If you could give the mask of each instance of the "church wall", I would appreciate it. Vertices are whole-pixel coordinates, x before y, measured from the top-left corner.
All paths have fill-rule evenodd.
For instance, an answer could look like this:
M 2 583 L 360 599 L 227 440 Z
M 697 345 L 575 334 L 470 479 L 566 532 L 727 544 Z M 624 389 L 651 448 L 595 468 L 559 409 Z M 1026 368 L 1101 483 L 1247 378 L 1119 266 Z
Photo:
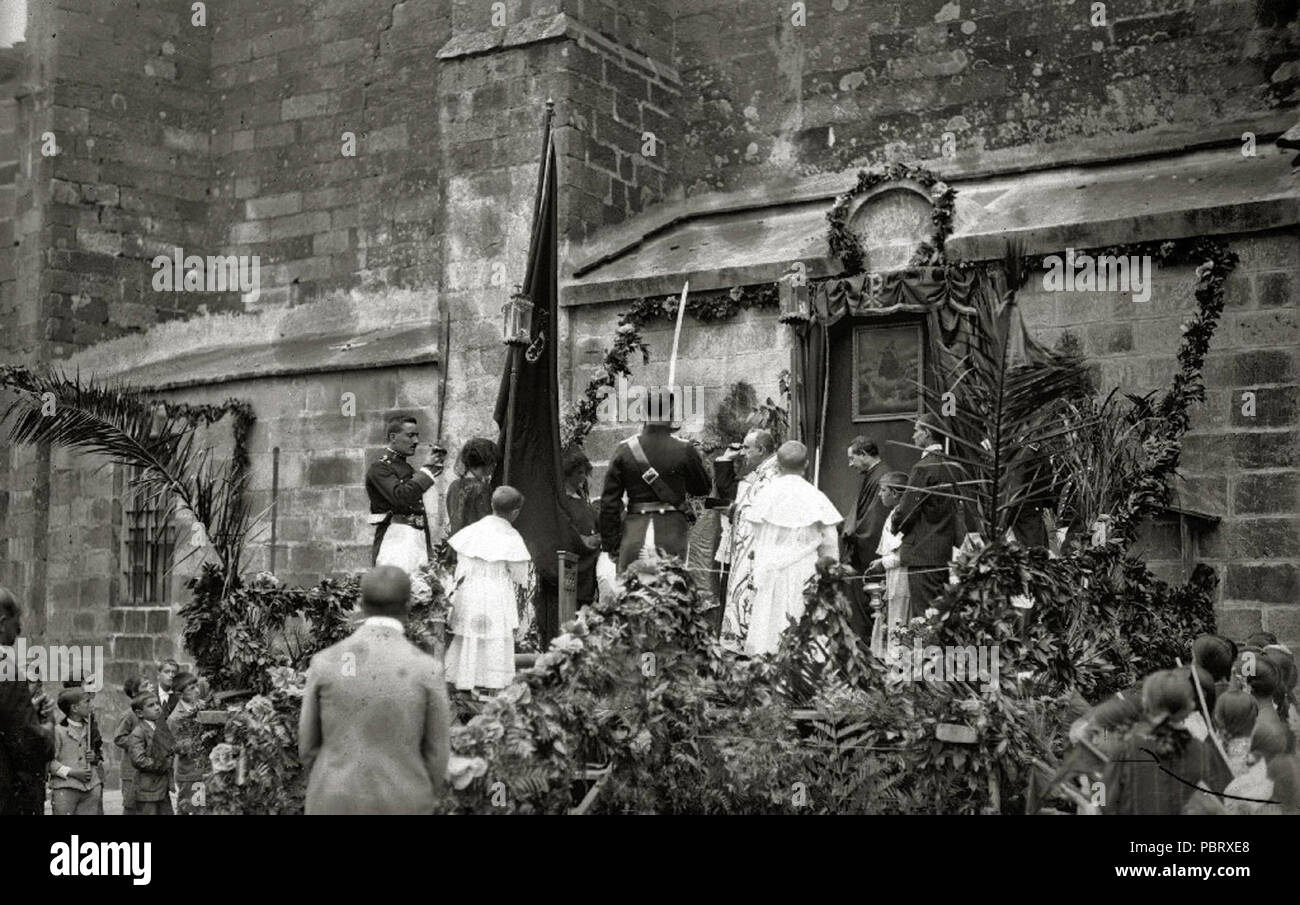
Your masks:
M 42 322 L 51 357 L 62 357 L 87 346 L 168 320 L 233 308 L 239 296 L 225 293 L 153 291 L 151 259 L 182 247 L 184 254 L 215 255 L 210 235 L 211 160 L 208 82 L 211 28 L 193 26 L 189 3 L 175 0 L 139 5 L 87 0 L 60 0 L 47 4 L 29 4 L 30 15 L 51 37 L 43 60 L 57 153 L 50 158 L 48 214 L 39 242 L 44 257 Z
M 248 574 L 271 568 L 270 535 L 274 447 L 280 447 L 274 573 L 286 583 L 310 587 L 326 577 L 343 577 L 369 568 L 373 528 L 367 524 L 368 501 L 364 488 L 364 470 L 384 449 L 384 420 L 394 413 L 418 415 L 426 438 L 432 429 L 430 401 L 437 397 L 438 373 L 435 364 L 243 381 L 169 392 L 165 397 L 193 404 L 218 404 L 231 396 L 250 402 L 258 418 L 249 438 L 250 465 L 249 502 L 256 519 L 246 547 Z M 105 689 L 96 710 L 107 727 L 125 712 L 119 686 L 132 673 L 152 674 L 157 662 L 170 656 L 187 665 L 179 609 L 190 599 L 184 583 L 214 558 L 210 548 L 195 548 L 192 520 L 183 512 L 174 516 L 175 548 L 167 601 L 152 606 L 129 605 L 122 550 L 124 491 L 120 467 L 55 450 L 51 459 L 47 580 L 41 611 L 48 616 L 39 627 L 26 620 L 25 635 L 34 643 L 102 646 L 106 660 Z M 229 418 L 199 433 L 199 446 L 211 446 L 223 460 L 232 448 Z M 10 561 L 16 565 L 30 558 L 31 538 L 9 537 Z M 439 518 L 446 479 L 425 495 L 432 517 Z M 30 480 L 36 467 L 28 464 L 16 477 Z M 30 507 L 30 495 L 19 495 L 14 507 Z M 340 405 L 344 393 L 352 393 L 356 407 Z M 420 465 L 428 451 L 424 448 L 412 462 Z
M 1181 467 L 1190 487 L 1224 518 L 1201 538 L 1198 559 L 1215 567 L 1220 579 L 1220 616 L 1224 630 L 1237 637 L 1263 629 L 1291 642 L 1300 641 L 1300 448 L 1300 296 L 1295 285 L 1300 268 L 1300 230 L 1225 237 L 1242 262 L 1226 283 L 1226 308 L 1212 343 L 1205 371 L 1206 403 L 1195 408 Z M 1122 392 L 1140 394 L 1166 388 L 1176 369 L 1180 326 L 1195 309 L 1193 267 L 1156 269 L 1150 299 L 1140 304 L 1124 293 L 1044 292 L 1042 270 L 1034 273 L 1017 297 L 1027 325 L 1034 337 L 1052 347 L 1070 332 L 1094 366 L 1103 395 L 1117 385 Z M 730 384 L 743 378 L 755 386 L 760 398 L 775 396 L 778 372 L 789 367 L 789 330 L 778 323 L 775 312 L 748 312 L 721 324 L 701 324 L 688 317 L 684 329 L 679 384 L 704 384 L 709 417 Z M 571 308 L 576 366 L 570 392 L 580 394 L 612 339 L 624 302 Z M 1176 524 L 1150 525 L 1138 547 L 1158 575 L 1170 581 L 1182 580 Z M 671 341 L 671 323 L 664 319 L 643 332 L 652 349 L 651 365 L 633 362 L 631 384 L 664 384 Z M 633 423 L 597 427 L 586 445 L 600 476 L 616 441 L 637 431 Z M 1243 393 L 1255 393 L 1252 411 Z
M 995 0 L 973 3 L 956 0 L 828 0 L 775 4 L 760 0 L 682 0 L 676 10 L 677 59 L 684 84 L 685 170 L 679 177 L 687 193 L 734 189 L 897 159 L 949 159 L 949 166 L 979 166 L 1001 161 L 1020 167 L 1042 166 L 1045 155 L 1057 153 L 1081 159 L 1106 159 L 1149 143 L 1235 137 L 1294 107 L 1300 89 L 1300 70 L 1293 64 L 1300 46 L 1300 24 L 1294 3 L 1155 0 L 1104 3 L 1105 25 L 1093 25 L 1095 4 L 1062 0 Z
M 381 442 L 382 414 L 392 407 L 419 411 L 428 439 L 440 375 L 448 379 L 447 446 L 488 433 L 503 361 L 499 307 L 524 272 L 543 98 L 555 98 L 563 265 L 574 246 L 662 201 L 716 189 L 782 188 L 792 177 L 878 163 L 888 155 L 943 160 L 943 132 L 954 135 L 953 166 L 1042 165 L 1049 152 L 1100 160 L 1133 148 L 1166 123 L 1166 147 L 1239 132 L 1297 102 L 1297 24 L 1286 3 L 1112 3 L 1110 24 L 1093 29 L 1085 3 L 989 3 L 811 0 L 806 26 L 793 26 L 789 4 L 700 1 L 509 0 L 504 25 L 479 0 L 237 0 L 209 5 L 207 26 L 192 26 L 187 1 L 121 5 L 113 0 L 57 0 L 31 4 L 27 71 L 36 89 L 15 103 L 0 97 L 0 348 L 7 360 L 46 361 L 169 321 L 348 302 L 384 313 L 402 291 L 435 317 L 451 313 L 451 358 L 441 365 L 261 380 L 174 392 L 189 402 L 249 398 L 259 419 L 252 438 L 254 499 L 269 503 L 270 449 L 282 448 L 279 574 L 300 584 L 360 567 L 368 541 L 359 471 Z M 1243 258 L 1207 371 L 1209 397 L 1186 442 L 1185 471 L 1229 513 L 1201 549 L 1223 578 L 1223 628 L 1239 635 L 1260 626 L 1300 640 L 1300 554 L 1295 527 L 1300 457 L 1295 275 L 1300 266 L 1295 232 L 1234 239 Z M 109 606 L 116 567 L 99 517 L 116 503 L 87 466 L 38 449 L 5 449 L 0 456 L 0 581 L 21 592 L 37 637 L 123 639 L 112 677 L 180 647 L 175 612 L 131 614 Z M 1023 294 L 1025 317 L 1043 340 L 1075 333 L 1105 379 L 1130 391 L 1161 386 L 1172 372 L 1178 325 L 1191 307 L 1190 272 L 1162 273 L 1147 309 L 1114 299 Z M 701 386 L 709 415 L 731 382 L 748 379 L 761 398 L 777 395 L 777 374 L 789 364 L 788 332 L 771 312 L 747 312 L 724 324 L 686 323 L 678 384 Z M 149 258 L 178 246 L 197 253 L 259 255 L 262 293 L 256 301 L 230 293 L 153 293 Z M 562 311 L 561 386 L 576 396 L 613 334 L 620 302 Z M 633 367 L 633 383 L 665 384 L 672 325 L 661 320 L 645 330 L 652 363 Z M 634 425 L 599 427 L 587 445 L 598 465 Z M 20 162 L 10 203 L 4 186 L 6 134 Z M 1257 386 L 1256 420 L 1243 421 L 1240 392 Z M 356 418 L 333 414 L 342 391 L 357 393 Z M 38 151 L 42 133 L 54 131 L 62 153 L 47 160 Z M 5 213 L 12 202 L 13 255 L 4 250 Z M 254 545 L 253 569 L 270 565 L 266 549 Z M 356 136 L 356 156 L 344 156 L 345 132 Z M 643 153 L 645 131 L 656 134 L 655 155 Z

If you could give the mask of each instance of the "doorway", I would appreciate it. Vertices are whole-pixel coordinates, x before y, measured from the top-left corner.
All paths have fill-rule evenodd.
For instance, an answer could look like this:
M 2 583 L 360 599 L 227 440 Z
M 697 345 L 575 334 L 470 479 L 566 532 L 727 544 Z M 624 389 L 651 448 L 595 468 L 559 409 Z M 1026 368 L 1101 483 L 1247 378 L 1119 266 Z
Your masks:
M 919 452 L 906 444 L 910 444 L 914 418 L 922 411 L 919 391 L 911 381 L 919 380 L 924 361 L 924 323 L 916 314 L 866 318 L 845 317 L 830 329 L 828 402 L 819 487 L 843 515 L 853 512 L 861 482 L 859 474 L 848 467 L 846 450 L 853 439 L 860 434 L 875 442 L 888 470 L 909 471 L 919 458 Z

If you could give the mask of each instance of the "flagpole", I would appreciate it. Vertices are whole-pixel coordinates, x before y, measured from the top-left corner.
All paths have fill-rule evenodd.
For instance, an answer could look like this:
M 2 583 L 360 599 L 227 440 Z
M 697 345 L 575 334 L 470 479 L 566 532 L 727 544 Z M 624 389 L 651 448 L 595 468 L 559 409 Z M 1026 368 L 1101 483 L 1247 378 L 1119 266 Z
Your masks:
M 507 345 L 510 364 L 510 371 L 507 410 L 506 435 L 506 441 L 503 453 L 503 470 L 502 485 L 509 485 L 514 433 L 514 425 L 518 377 L 518 355 L 520 348 L 514 344 Z

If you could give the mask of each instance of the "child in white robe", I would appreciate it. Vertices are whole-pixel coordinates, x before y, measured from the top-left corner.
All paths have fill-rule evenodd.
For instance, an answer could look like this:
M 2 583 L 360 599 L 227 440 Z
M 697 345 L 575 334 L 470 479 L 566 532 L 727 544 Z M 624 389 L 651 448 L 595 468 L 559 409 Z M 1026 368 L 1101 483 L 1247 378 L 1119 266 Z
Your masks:
M 878 614 L 872 631 L 871 650 L 878 657 L 884 659 L 894 645 L 894 633 L 898 626 L 907 623 L 909 608 L 909 587 L 905 568 L 901 566 L 899 550 L 903 535 L 894 531 L 893 519 L 896 508 L 907 485 L 908 475 L 902 471 L 887 473 L 882 479 L 878 493 L 882 504 L 890 510 L 885 520 L 877 550 L 879 558 L 869 565 L 868 571 L 878 568 L 884 568 L 886 581 L 884 611 Z
M 522 537 L 512 524 L 519 514 L 525 498 L 514 488 L 502 485 L 493 492 L 491 500 L 493 513 L 463 528 L 450 538 L 449 543 L 457 555 L 450 630 L 454 636 L 446 655 L 447 681 L 463 691 L 475 688 L 502 689 L 514 679 L 515 630 L 520 626 L 516 597 L 520 588 L 527 589 L 531 583 L 531 559 Z

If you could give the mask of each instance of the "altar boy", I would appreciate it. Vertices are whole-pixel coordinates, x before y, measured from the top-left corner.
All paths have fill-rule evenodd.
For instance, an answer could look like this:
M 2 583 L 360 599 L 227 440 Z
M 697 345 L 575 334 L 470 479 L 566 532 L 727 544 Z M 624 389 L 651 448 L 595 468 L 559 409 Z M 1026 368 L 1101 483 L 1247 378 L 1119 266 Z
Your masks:
M 492 513 L 458 531 L 448 540 L 458 557 L 450 628 L 453 638 L 446 655 L 447 680 L 463 691 L 475 688 L 498 689 L 506 687 L 514 678 L 514 634 L 520 623 L 518 607 L 519 592 L 531 585 L 531 558 L 522 537 L 513 525 L 523 507 L 524 497 L 516 488 L 501 485 L 491 496 Z

